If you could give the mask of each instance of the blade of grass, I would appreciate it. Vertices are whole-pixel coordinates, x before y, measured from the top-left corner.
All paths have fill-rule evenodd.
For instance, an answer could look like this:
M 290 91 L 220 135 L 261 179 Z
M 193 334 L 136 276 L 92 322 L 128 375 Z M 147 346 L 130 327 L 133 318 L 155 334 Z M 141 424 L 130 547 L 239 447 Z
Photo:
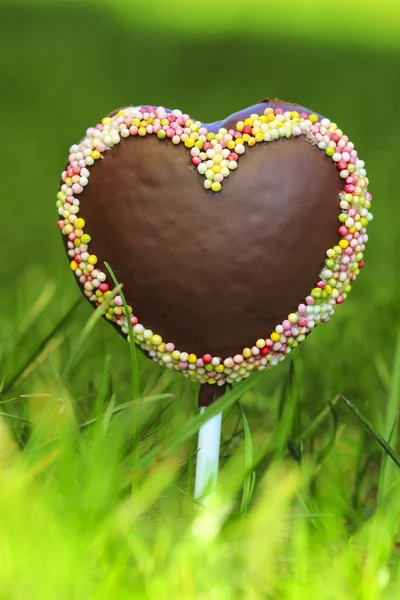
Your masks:
M 72 347 L 68 362 L 62 374 L 62 379 L 66 380 L 75 366 L 78 359 L 83 349 L 85 343 L 91 332 L 96 324 L 104 314 L 106 310 L 115 296 L 121 289 L 117 286 L 112 291 L 110 296 L 100 305 L 96 308 L 87 321 L 80 334 L 74 343 Z
M 255 483 L 255 473 L 252 469 L 253 457 L 252 439 L 249 424 L 244 411 L 239 402 L 240 411 L 242 415 L 243 423 L 245 446 L 245 477 L 243 487 L 242 501 L 241 502 L 240 513 L 244 515 L 247 513 L 250 503 Z
M 20 369 L 19 369 L 3 387 L 2 392 L 3 395 L 9 392 L 18 382 L 23 375 L 46 348 L 51 339 L 63 328 L 77 308 L 83 302 L 83 298 L 79 298 L 48 334 L 42 341 L 33 353 Z
M 365 428 L 375 439 L 380 445 L 386 453 L 393 461 L 400 469 L 400 456 L 396 452 L 386 441 L 374 428 L 370 422 L 366 418 L 351 402 L 341 394 L 340 396 L 345 403 L 350 409 Z
M 120 285 L 110 265 L 105 261 L 105 265 L 110 274 L 115 286 L 119 288 L 119 294 L 122 300 L 128 327 L 131 362 L 132 390 L 132 399 L 135 400 L 139 397 L 139 373 L 137 361 L 136 346 L 134 336 L 133 327 L 131 321 L 127 303 L 122 289 L 122 285 Z

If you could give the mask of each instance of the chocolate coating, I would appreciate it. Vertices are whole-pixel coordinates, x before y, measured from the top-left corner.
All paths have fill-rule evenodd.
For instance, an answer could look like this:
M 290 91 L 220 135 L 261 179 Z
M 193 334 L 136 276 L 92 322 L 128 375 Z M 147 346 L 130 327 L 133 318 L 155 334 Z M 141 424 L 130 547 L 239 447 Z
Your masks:
M 86 230 L 92 237 L 89 250 L 99 257 L 99 267 L 103 268 L 103 260 L 109 262 L 123 287 L 126 299 L 143 324 L 183 351 L 226 357 L 241 352 L 244 347 L 251 347 L 259 337 L 264 338 L 303 301 L 316 284 L 327 250 L 338 242 L 339 194 L 344 185 L 332 160 L 302 137 L 281 140 L 249 147 L 239 161 L 238 169 L 227 178 L 218 194 L 204 190 L 203 179 L 191 163 L 190 153 L 182 144 L 175 146 L 169 141 L 147 136 L 143 138 L 133 137 L 123 140 L 91 168 L 90 182 L 81 195 L 80 215 L 86 220 Z M 256 110 L 257 105 L 240 113 L 242 119 Z

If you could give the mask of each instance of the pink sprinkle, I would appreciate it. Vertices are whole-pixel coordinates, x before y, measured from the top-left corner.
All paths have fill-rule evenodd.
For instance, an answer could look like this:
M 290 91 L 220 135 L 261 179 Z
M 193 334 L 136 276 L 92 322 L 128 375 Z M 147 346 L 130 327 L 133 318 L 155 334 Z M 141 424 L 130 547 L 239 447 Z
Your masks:
M 135 126 L 131 126 L 129 130 L 130 134 L 134 136 L 138 134 L 138 128 Z
M 123 306 L 123 302 L 121 296 L 117 295 L 116 297 L 115 295 L 114 302 L 117 307 L 118 306 Z
M 202 160 L 197 156 L 198 157 L 193 157 L 192 160 L 192 164 L 196 166 L 199 166 L 197 165 L 201 164 Z
M 216 376 L 217 375 L 216 371 L 211 371 L 208 373 L 209 377 L 213 377 L 212 378 Z
M 343 303 L 344 299 L 343 296 L 339 295 L 336 300 L 336 303 L 339 304 Z
M 188 362 L 184 362 L 180 361 L 178 364 L 179 368 L 182 370 L 186 370 L 188 367 Z
M 131 322 L 134 327 L 138 322 L 138 318 L 136 316 L 132 315 L 131 316 Z
M 305 304 L 300 304 L 298 307 L 298 311 L 301 315 L 302 314 L 306 313 L 306 308 Z
M 290 321 L 286 319 L 282 323 L 283 328 L 286 330 L 291 330 L 291 325 Z
M 168 138 L 172 139 L 174 137 L 175 133 L 174 129 L 170 128 L 166 130 L 168 131 L 167 132 L 166 134 Z
M 196 361 L 195 366 L 198 368 L 202 368 L 204 367 L 204 363 L 202 359 L 200 358 L 199 357 Z
M 242 355 L 241 355 L 238 354 L 234 356 L 233 359 L 236 364 L 240 364 L 242 363 L 244 359 Z
M 301 317 L 299 320 L 299 326 L 302 327 L 306 327 L 308 322 L 308 321 L 306 317 Z
M 166 344 L 165 348 L 166 352 L 173 352 L 175 349 L 175 345 L 172 343 L 170 342 Z
M 212 361 L 212 356 L 209 354 L 204 354 L 202 358 L 204 363 L 207 364 L 211 363 Z
M 204 142 L 202 150 L 205 152 L 208 150 L 213 148 L 212 144 L 210 144 L 212 143 L 207 141 L 205 142 Z
M 106 146 L 104 143 L 100 142 L 97 146 L 96 149 L 101 153 L 105 151 L 107 147 Z
M 72 192 L 73 190 L 74 194 L 78 194 L 82 192 L 83 191 L 83 187 L 80 184 L 76 183 L 72 185 Z
M 321 289 L 324 289 L 325 287 L 325 283 L 323 281 L 319 281 L 317 284 L 317 287 Z
M 360 269 L 363 268 L 365 263 L 364 260 L 361 260 L 358 264 L 358 266 Z
M 313 297 L 311 296 L 307 296 L 306 300 L 306 304 L 309 306 L 311 306 L 315 304 L 315 301 Z
M 101 283 L 99 287 L 99 290 L 104 293 L 105 292 L 109 290 L 109 285 L 106 283 Z

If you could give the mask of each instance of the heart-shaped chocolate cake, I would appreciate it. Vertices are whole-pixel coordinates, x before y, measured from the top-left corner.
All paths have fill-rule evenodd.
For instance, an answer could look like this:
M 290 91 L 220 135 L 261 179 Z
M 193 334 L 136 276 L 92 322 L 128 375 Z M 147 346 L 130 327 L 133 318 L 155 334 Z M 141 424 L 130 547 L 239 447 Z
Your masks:
M 178 110 L 171 111 L 160 107 L 127 107 L 114 112 L 88 131 L 79 144 L 72 146 L 58 195 L 59 227 L 64 234 L 71 267 L 85 296 L 97 307 L 111 294 L 112 282 L 103 261 L 109 263 L 122 287 L 129 306 L 136 344 L 155 361 L 171 369 L 179 370 L 196 382 L 222 385 L 235 382 L 284 358 L 320 322 L 328 321 L 336 305 L 343 302 L 362 266 L 371 204 L 366 172 L 354 146 L 335 123 L 304 108 L 267 99 L 218 123 L 203 124 Z M 126 337 L 129 329 L 120 295 L 112 300 L 105 315 Z

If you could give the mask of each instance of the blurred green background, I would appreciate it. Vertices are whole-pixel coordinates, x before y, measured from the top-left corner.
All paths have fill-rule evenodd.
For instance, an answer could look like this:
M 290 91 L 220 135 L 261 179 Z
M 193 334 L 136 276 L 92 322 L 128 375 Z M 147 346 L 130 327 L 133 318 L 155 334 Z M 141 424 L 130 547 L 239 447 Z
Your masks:
M 400 45 L 397 37 L 399 13 L 394 2 L 381 3 L 378 11 L 373 3 L 355 3 L 341 10 L 312 2 L 288 3 L 285 11 L 276 3 L 265 2 L 202 4 L 150 2 L 49 2 L 0 4 L 0 27 L 2 143 L 1 306 L 2 377 L 7 381 L 78 297 L 78 289 L 70 272 L 56 225 L 55 196 L 70 145 L 80 139 L 86 129 L 113 109 L 128 104 L 152 103 L 180 109 L 205 122 L 217 119 L 268 96 L 296 102 L 330 117 L 353 139 L 368 170 L 375 219 L 370 226 L 366 265 L 350 296 L 329 324 L 320 326 L 292 356 L 297 369 L 302 406 L 308 411 L 318 410 L 340 390 L 365 409 L 379 427 L 380 409 L 386 402 L 386 384 L 400 322 L 397 245 L 400 211 L 397 199 L 398 151 L 398 116 Z M 130 377 L 127 344 L 104 322 L 99 323 L 87 345 L 86 353 L 73 377 L 79 394 L 85 395 L 106 350 L 113 355 L 113 372 L 118 383 Z M 268 408 L 268 396 L 284 378 L 290 363 L 286 360 L 261 381 L 253 408 L 262 412 Z M 63 346 L 67 352 L 92 310 L 85 303 L 76 311 Z M 20 386 L 22 391 L 44 391 L 54 370 L 38 370 Z M 160 368 L 147 363 L 144 367 L 155 378 Z M 61 350 L 52 360 L 62 362 L 65 358 Z

